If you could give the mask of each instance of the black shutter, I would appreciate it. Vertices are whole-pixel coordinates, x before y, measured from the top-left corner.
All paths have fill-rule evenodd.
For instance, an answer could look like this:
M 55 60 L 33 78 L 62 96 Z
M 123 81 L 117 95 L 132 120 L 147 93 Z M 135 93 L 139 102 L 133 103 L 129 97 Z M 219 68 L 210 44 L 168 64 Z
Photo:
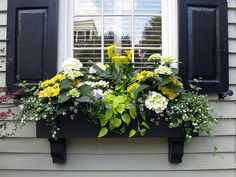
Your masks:
M 58 0 L 8 0 L 7 33 L 8 40 L 7 47 L 6 83 L 10 90 L 14 91 L 18 82 L 19 82 L 18 77 L 22 80 L 26 80 L 30 85 L 36 85 L 40 81 L 52 76 L 56 73 L 57 65 L 57 54 L 58 20 Z
M 223 92 L 228 90 L 228 33 L 227 4 L 226 0 L 179 0 L 179 60 L 180 62 L 179 67 L 179 71 L 180 75 L 183 79 L 185 85 L 193 82 L 193 79 L 196 78 L 202 77 L 202 81 L 200 85 L 203 89 L 204 92 Z

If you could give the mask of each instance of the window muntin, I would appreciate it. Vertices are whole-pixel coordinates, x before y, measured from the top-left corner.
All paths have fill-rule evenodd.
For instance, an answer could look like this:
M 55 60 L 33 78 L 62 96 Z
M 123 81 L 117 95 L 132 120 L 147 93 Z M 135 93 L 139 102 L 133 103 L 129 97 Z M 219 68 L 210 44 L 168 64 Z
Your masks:
M 106 47 L 112 44 L 116 44 L 118 52 L 122 52 L 126 49 L 132 49 L 134 53 L 132 61 L 134 62 L 136 67 L 143 67 L 143 64 L 153 52 L 157 53 L 162 53 L 162 25 L 161 4 L 161 0 L 85 0 L 87 1 L 79 0 L 74 0 L 74 51 L 74 57 L 79 59 L 84 63 L 85 67 L 89 67 L 88 61 L 101 62 L 106 63 L 108 62 L 106 50 Z M 84 31 L 83 34 L 79 32 Z

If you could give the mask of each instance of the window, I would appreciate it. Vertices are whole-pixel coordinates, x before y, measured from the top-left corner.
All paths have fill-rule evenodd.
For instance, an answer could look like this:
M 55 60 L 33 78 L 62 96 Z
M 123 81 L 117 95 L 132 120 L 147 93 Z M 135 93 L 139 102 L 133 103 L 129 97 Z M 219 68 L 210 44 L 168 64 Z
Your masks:
M 161 53 L 164 55 L 171 55 L 177 58 L 177 36 L 177 0 L 85 0 L 75 0 L 71 1 L 63 0 L 61 2 L 60 9 L 59 32 L 59 48 L 63 49 L 59 51 L 59 58 L 58 67 L 60 70 L 60 64 L 66 57 L 73 57 L 78 58 L 83 62 L 85 67 L 90 67 L 90 61 L 97 62 L 107 63 L 108 59 L 106 51 L 106 47 L 112 44 L 116 44 L 118 53 L 123 52 L 127 49 L 132 49 L 134 53 L 132 60 L 135 64 L 135 67 L 142 68 L 144 63 L 152 53 Z

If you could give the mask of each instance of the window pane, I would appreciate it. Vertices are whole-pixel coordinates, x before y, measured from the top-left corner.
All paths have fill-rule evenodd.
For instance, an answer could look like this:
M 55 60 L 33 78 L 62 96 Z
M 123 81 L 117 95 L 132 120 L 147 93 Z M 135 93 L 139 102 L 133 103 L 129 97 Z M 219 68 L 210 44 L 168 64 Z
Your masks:
M 161 47 L 161 17 L 159 16 L 152 16 L 150 17 L 140 16 L 134 18 L 134 46 L 137 47 Z
M 102 29 L 101 28 L 102 26 L 100 17 L 88 17 L 90 18 L 84 17 L 75 17 L 74 20 L 74 47 L 101 47 L 101 33 Z
M 161 0 L 134 0 L 134 14 L 161 14 Z
M 74 0 L 74 14 L 77 15 L 101 15 L 102 11 L 102 0 Z
M 90 60 L 91 61 L 96 62 L 100 62 L 101 60 L 101 50 L 97 50 L 83 49 L 78 49 L 74 50 L 74 57 L 79 59 L 83 64 L 84 67 L 88 67 L 91 66 Z
M 126 14 L 131 15 L 132 11 L 132 0 L 104 0 L 104 14 Z
M 104 45 L 107 46 L 112 45 L 110 44 L 115 44 L 119 47 L 131 47 L 132 43 L 131 41 L 132 31 L 132 21 L 131 17 L 119 17 L 115 16 L 117 17 L 104 17 Z
M 146 69 L 149 67 L 145 66 L 145 64 L 147 61 L 147 60 L 151 54 L 152 55 L 154 53 L 160 53 L 161 55 L 161 50 L 149 49 L 135 49 L 134 52 L 134 61 L 135 65 L 133 65 L 137 68 Z

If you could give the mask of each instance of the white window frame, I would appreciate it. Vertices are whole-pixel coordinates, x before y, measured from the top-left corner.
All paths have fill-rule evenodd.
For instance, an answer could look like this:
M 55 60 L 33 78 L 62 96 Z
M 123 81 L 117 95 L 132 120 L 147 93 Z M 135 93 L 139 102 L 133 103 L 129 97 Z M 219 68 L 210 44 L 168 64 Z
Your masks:
M 73 51 L 74 49 L 73 44 L 74 40 L 73 19 L 73 10 L 74 12 L 73 4 L 73 0 L 60 0 L 59 3 L 59 13 L 58 48 L 58 61 L 57 65 L 58 71 L 61 71 L 61 63 L 68 58 L 73 57 Z M 162 0 L 162 5 L 161 9 L 162 13 L 162 55 L 165 56 L 172 56 L 178 60 L 178 17 L 177 0 Z M 104 49 L 103 51 L 102 49 L 102 57 L 103 55 Z M 133 35 L 133 28 L 132 30 L 132 37 Z

